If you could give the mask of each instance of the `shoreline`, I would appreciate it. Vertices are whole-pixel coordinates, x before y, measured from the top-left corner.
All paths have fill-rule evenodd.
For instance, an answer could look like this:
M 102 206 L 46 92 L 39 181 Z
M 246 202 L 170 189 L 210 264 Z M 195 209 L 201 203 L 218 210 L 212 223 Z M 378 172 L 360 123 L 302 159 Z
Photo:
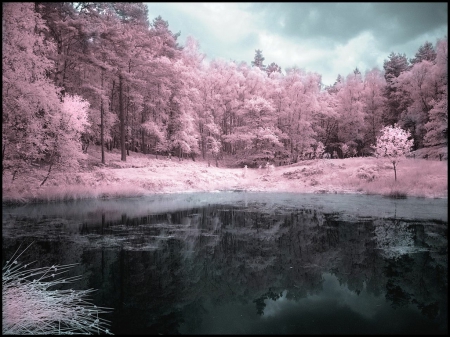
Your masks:
M 177 157 L 171 160 L 160 156 L 156 160 L 153 155 L 134 153 L 124 162 L 120 161 L 120 154 L 117 150 L 107 154 L 106 164 L 100 164 L 100 151 L 94 146 L 78 169 L 54 169 L 43 186 L 39 186 L 47 174 L 48 167 L 33 168 L 19 174 L 13 182 L 11 172 L 4 173 L 2 177 L 2 205 L 21 205 L 33 203 L 62 202 L 89 199 L 115 199 L 172 193 L 217 192 L 261 192 L 274 193 L 379 195 L 396 199 L 412 197 L 432 199 L 447 199 L 448 195 L 447 161 L 440 161 L 420 159 L 404 159 L 397 167 L 397 181 L 394 180 L 394 171 L 391 164 L 385 160 L 368 157 L 306 160 L 294 164 L 267 169 L 252 169 L 209 166 L 207 161 L 186 159 L 179 161 Z M 226 161 L 219 164 L 226 165 Z
M 104 192 L 91 192 L 87 191 L 83 197 L 76 194 L 72 195 L 65 195 L 61 198 L 60 193 L 51 194 L 44 197 L 35 197 L 31 195 L 22 195 L 18 198 L 2 198 L 2 206 L 19 206 L 35 204 L 55 203 L 66 202 L 71 202 L 83 200 L 111 200 L 127 198 L 133 198 L 148 197 L 154 195 L 183 194 L 196 193 L 268 193 L 305 194 L 318 195 L 322 194 L 331 195 L 374 195 L 392 199 L 405 199 L 409 198 L 432 199 L 448 199 L 448 195 L 421 195 L 409 194 L 398 196 L 391 196 L 385 193 L 370 193 L 362 191 L 346 189 L 336 189 L 335 187 L 330 190 L 324 189 L 303 189 L 301 190 L 293 188 L 284 189 L 262 188 L 251 188 L 247 189 L 236 188 L 224 189 L 213 189 L 209 190 L 203 189 L 164 190 L 146 191 L 140 191 L 133 193 L 126 192 L 122 194 L 116 193 L 109 195 Z M 68 189 L 73 188 L 77 189 L 81 186 L 73 185 L 61 186 Z M 104 189 L 108 188 L 105 184 Z

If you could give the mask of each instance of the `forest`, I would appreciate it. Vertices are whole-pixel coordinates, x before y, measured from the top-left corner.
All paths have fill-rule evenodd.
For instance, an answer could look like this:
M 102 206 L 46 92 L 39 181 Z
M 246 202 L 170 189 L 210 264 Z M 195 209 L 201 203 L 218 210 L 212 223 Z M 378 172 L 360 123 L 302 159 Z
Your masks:
M 372 155 L 377 137 L 384 126 L 397 125 L 411 133 L 414 149 L 448 145 L 448 44 L 446 36 L 432 44 L 426 40 L 411 60 L 403 54 L 392 52 L 384 61 L 383 69 L 374 68 L 362 74 L 358 68 L 346 76 L 338 75 L 334 85 L 323 86 L 320 75 L 297 67 L 283 70 L 274 62 L 264 65 L 263 51 L 257 50 L 250 64 L 219 59 L 207 61 L 196 38 L 188 37 L 182 46 L 178 40 L 180 33 L 171 32 L 168 22 L 160 16 L 149 22 L 146 4 L 140 3 L 56 2 L 52 3 L 7 3 L 3 5 L 2 62 L 2 174 L 8 171 L 15 176 L 31 166 L 59 167 L 74 171 L 92 143 L 100 147 L 102 164 L 109 151 L 120 149 L 122 162 L 135 151 L 145 154 L 176 156 L 180 158 L 233 158 L 235 165 L 254 167 L 267 160 L 276 166 L 319 157 L 326 153 L 337 158 Z

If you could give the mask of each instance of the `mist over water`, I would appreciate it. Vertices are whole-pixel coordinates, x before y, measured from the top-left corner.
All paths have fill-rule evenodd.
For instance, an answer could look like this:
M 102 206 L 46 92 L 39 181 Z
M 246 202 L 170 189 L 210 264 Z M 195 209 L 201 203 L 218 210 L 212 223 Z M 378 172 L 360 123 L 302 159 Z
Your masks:
M 22 262 L 37 260 L 35 267 L 56 264 L 80 263 L 71 272 L 85 277 L 71 287 L 78 289 L 98 288 L 92 299 L 95 304 L 114 308 L 114 312 L 104 317 L 112 321 L 110 330 L 116 334 L 221 334 L 310 334 L 377 333 L 446 334 L 448 330 L 448 239 L 447 200 L 415 199 L 393 200 L 375 196 L 335 195 L 307 195 L 275 193 L 196 193 L 192 194 L 159 195 L 146 198 L 89 201 L 8 207 L 3 207 L 2 264 L 21 246 L 36 241 L 21 257 Z

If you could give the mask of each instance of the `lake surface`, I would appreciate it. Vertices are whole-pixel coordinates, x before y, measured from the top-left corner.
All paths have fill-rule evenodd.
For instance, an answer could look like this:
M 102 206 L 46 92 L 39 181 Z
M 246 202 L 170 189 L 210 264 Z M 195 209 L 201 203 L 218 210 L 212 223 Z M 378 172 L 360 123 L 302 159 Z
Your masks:
M 37 260 L 35 267 L 79 263 L 70 275 L 84 275 L 83 279 L 69 286 L 75 289 L 99 289 L 92 297 L 93 304 L 114 308 L 113 313 L 102 316 L 111 321 L 111 331 L 116 334 L 421 334 L 448 334 L 448 200 L 411 198 L 396 200 L 376 196 L 354 195 L 312 195 L 277 193 L 222 192 L 178 194 L 115 200 L 97 200 L 12 207 L 3 206 L 2 245 L 3 265 L 22 243 L 22 248 L 35 241 L 19 260 L 24 263 Z

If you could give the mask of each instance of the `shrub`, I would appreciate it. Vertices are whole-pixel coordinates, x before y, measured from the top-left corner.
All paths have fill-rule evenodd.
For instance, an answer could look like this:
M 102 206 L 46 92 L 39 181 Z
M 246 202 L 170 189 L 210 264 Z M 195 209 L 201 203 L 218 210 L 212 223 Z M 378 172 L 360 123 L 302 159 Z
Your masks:
M 407 193 L 403 191 L 397 190 L 392 190 L 383 196 L 395 199 L 406 199 L 407 197 Z
M 284 172 L 282 175 L 288 179 L 299 179 L 303 176 L 309 177 L 309 176 L 321 174 L 323 173 L 323 169 L 319 167 L 303 167 L 302 169 L 298 169 L 291 171 Z
M 366 180 L 366 181 L 370 182 L 376 179 L 378 175 L 377 173 L 377 169 L 378 168 L 365 165 L 359 167 L 357 171 L 356 176 L 360 179 Z
M 80 276 L 61 278 L 56 278 L 71 268 L 74 264 L 31 269 L 27 269 L 31 263 L 23 265 L 17 260 L 29 246 L 16 257 L 17 251 L 5 265 L 2 270 L 2 334 L 86 334 L 103 333 L 110 334 L 106 320 L 99 318 L 99 314 L 111 312 L 109 308 L 99 307 L 90 303 L 86 297 L 95 290 L 48 290 L 58 285 L 71 283 L 81 278 Z

